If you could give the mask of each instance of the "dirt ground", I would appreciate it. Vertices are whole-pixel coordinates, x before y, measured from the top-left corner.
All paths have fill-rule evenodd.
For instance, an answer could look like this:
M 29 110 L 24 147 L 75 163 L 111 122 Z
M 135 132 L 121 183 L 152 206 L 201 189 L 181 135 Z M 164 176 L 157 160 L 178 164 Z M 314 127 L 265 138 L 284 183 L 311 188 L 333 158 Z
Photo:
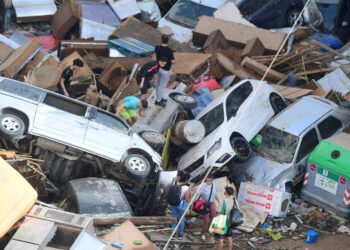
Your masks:
M 316 243 L 310 244 L 305 243 L 303 240 L 298 240 L 296 241 L 291 239 L 287 239 L 275 242 L 272 242 L 267 245 L 268 250 L 269 249 L 277 249 L 302 250 L 308 249 L 309 250 L 333 250 L 350 249 L 350 236 L 346 235 L 347 234 L 344 234 L 340 235 L 334 235 L 322 236 L 324 237 L 318 239 Z

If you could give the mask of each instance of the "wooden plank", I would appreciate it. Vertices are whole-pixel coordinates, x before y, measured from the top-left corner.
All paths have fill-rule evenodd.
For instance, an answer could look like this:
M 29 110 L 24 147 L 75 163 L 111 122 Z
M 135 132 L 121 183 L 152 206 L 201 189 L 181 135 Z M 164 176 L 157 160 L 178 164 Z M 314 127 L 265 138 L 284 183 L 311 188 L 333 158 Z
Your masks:
M 93 222 L 94 226 L 108 225 L 115 224 L 120 224 L 127 220 L 130 220 L 133 224 L 138 225 L 161 225 L 176 224 L 176 219 L 173 218 L 168 216 L 162 216 L 136 217 L 137 216 L 131 217 L 121 217 L 110 215 L 105 215 L 107 216 L 102 216 L 94 217 Z
M 259 38 L 255 37 L 255 38 L 248 40 L 242 52 L 241 57 L 242 58 L 246 57 L 247 55 L 248 57 L 255 56 L 259 56 L 264 54 L 265 48 Z
M 344 55 L 338 51 L 333 49 L 326 45 L 318 41 L 314 40 L 312 43 L 319 47 L 320 47 L 327 50 L 340 57 L 350 62 L 350 57 L 349 57 L 345 55 Z
M 310 89 L 297 88 L 295 87 L 288 87 L 274 84 L 270 84 L 275 88 L 283 95 L 285 99 L 293 101 L 303 96 L 311 94 L 314 91 Z
M 285 38 L 286 34 L 279 32 L 272 32 L 268 30 L 253 27 L 223 20 L 217 19 L 213 17 L 205 16 L 201 16 L 193 32 L 193 44 L 200 47 L 203 45 L 206 39 L 211 33 L 219 28 L 225 36 L 227 40 L 234 44 L 242 47 L 251 39 L 258 37 L 261 41 L 266 50 L 271 52 L 275 52 L 279 49 L 283 42 Z
M 192 75 L 198 70 L 205 64 L 209 61 L 212 56 L 211 54 L 192 53 L 180 52 L 176 52 L 174 55 L 175 61 L 176 63 L 172 65 L 172 71 L 177 74 L 190 75 Z
M 257 62 L 254 60 L 248 57 L 245 57 L 241 64 L 242 65 L 258 73 L 259 75 L 263 75 L 267 72 L 266 78 L 279 81 L 285 77 L 285 74 L 280 73 L 272 69 L 269 69 L 269 71 L 267 66 Z
M 234 62 L 222 54 L 220 53 L 217 54 L 217 59 L 221 66 L 222 66 L 227 70 L 241 79 L 257 79 L 257 78 L 248 72 L 245 68 L 238 64 Z

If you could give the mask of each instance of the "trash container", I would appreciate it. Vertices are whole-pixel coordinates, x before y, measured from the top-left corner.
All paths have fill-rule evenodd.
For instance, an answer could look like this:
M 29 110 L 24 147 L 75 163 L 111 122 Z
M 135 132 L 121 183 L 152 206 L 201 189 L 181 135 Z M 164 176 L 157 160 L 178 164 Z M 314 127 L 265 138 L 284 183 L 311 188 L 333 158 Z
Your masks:
M 321 141 L 319 145 L 314 150 L 310 155 L 304 179 L 303 187 L 301 191 L 301 198 L 313 204 L 332 211 L 338 215 L 344 217 L 348 217 L 350 213 L 350 167 L 349 163 L 350 155 L 350 134 L 345 133 L 341 133 L 328 139 Z

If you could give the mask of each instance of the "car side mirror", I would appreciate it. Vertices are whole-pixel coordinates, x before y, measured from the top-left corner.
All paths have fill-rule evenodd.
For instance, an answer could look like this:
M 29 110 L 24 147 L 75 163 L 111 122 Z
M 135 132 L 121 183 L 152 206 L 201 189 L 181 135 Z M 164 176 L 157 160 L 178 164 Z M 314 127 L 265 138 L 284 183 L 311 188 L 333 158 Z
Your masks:
M 132 136 L 133 135 L 133 131 L 134 130 L 130 129 L 128 131 L 128 136 Z

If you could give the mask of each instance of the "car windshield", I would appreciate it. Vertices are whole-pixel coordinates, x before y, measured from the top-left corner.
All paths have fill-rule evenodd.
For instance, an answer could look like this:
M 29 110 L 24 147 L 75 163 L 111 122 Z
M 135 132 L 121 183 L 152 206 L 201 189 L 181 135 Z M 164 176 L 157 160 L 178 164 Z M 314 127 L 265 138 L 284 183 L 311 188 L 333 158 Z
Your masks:
M 271 126 L 267 126 L 261 131 L 262 139 L 263 137 L 262 143 L 258 149 L 258 153 L 266 158 L 282 163 L 289 163 L 293 160 L 298 143 L 299 140 L 297 136 L 288 133 L 284 131 L 278 129 Z
M 212 16 L 214 12 L 216 9 L 196 3 L 189 0 L 179 0 L 175 5 L 170 11 L 167 17 L 173 22 L 185 27 L 193 29 L 196 25 L 199 17 L 204 15 L 207 16 Z
M 221 104 L 217 106 L 205 115 L 198 120 L 201 121 L 205 127 L 206 131 L 206 135 L 210 134 L 210 133 L 222 124 L 224 120 L 224 117 L 223 104 Z

